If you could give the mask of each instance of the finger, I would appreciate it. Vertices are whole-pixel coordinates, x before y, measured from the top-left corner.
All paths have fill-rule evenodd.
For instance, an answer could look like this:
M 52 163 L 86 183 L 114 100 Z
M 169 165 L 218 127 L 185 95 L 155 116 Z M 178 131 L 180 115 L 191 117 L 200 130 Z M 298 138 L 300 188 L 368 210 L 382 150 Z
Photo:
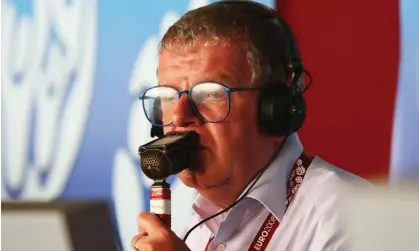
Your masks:
M 133 250 L 138 251 L 139 249 L 139 245 L 140 239 L 146 236 L 148 234 L 144 233 L 143 234 L 139 234 L 134 236 L 131 241 L 131 245 L 133 249 Z
M 139 231 L 140 232 L 145 232 L 149 234 L 149 235 L 155 233 L 160 233 L 163 229 L 167 231 L 167 228 L 161 220 L 155 215 L 151 213 L 147 212 L 141 212 L 137 218 L 137 223 Z
M 145 234 L 146 236 L 147 232 L 145 230 L 139 227 L 138 228 L 138 233 L 141 234 Z

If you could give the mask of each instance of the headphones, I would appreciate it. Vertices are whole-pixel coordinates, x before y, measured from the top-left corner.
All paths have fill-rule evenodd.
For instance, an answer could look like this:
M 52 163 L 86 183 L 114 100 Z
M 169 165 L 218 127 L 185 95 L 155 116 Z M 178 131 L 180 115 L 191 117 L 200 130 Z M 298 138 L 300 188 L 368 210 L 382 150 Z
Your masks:
M 258 108 L 258 124 L 261 131 L 269 135 L 276 136 L 288 136 L 297 131 L 301 128 L 305 120 L 306 114 L 306 105 L 302 95 L 304 91 L 297 85 L 305 71 L 302 60 L 300 59 L 300 55 L 295 37 L 290 27 L 280 15 L 274 10 L 260 3 L 250 1 L 234 0 L 226 0 L 213 3 L 209 5 L 231 5 L 235 4 L 246 5 L 249 9 L 254 9 L 255 13 L 261 13 L 262 18 L 267 18 L 272 20 L 282 32 L 288 49 L 289 58 L 288 59 L 286 73 L 291 73 L 288 80 L 289 84 L 285 83 L 267 83 L 263 84 L 260 93 Z M 163 136 L 163 127 L 152 126 L 151 132 L 151 136 Z

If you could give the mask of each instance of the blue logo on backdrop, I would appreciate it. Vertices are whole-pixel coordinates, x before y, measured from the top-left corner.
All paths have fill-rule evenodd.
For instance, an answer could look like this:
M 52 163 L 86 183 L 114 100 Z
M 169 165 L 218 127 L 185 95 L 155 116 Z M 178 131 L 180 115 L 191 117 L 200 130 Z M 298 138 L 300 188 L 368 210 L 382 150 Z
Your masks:
M 169 26 L 188 10 L 207 4 L 213 1 L 201 0 L 164 1 L 58 0 L 3 0 L 2 5 L 2 121 L 2 199 L 47 200 L 58 198 L 96 198 L 107 199 L 113 204 L 118 229 L 124 249 L 130 249 L 130 240 L 137 230 L 136 215 L 149 207 L 148 193 L 151 182 L 141 173 L 137 152 L 138 146 L 150 140 L 149 134 L 150 126 L 143 113 L 141 105 L 137 98 L 142 90 L 156 84 L 157 46 L 160 39 Z M 190 204 L 196 194 L 176 179 L 172 179 L 172 202 L 173 230 L 180 235 L 190 214 L 190 210 L 185 210 L 185 205 Z M 259 1 L 272 6 L 274 1 Z

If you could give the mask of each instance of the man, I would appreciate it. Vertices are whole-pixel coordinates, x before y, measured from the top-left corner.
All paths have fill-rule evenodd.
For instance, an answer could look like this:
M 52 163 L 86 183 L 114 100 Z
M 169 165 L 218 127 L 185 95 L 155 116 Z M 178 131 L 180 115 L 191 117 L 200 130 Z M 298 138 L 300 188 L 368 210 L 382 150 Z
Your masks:
M 311 158 L 306 155 L 296 133 L 304 121 L 305 107 L 302 99 L 303 73 L 292 34 L 288 34 L 286 25 L 267 9 L 254 3 L 221 2 L 190 11 L 171 27 L 162 39 L 159 56 L 158 77 L 158 86 L 147 91 L 145 96 L 158 98 L 162 117 L 151 119 L 156 114 L 146 114 L 151 122 L 163 126 L 165 133 L 172 131 L 195 131 L 201 136 L 195 165 L 181 172 L 178 176 L 186 186 L 196 189 L 199 195 L 193 205 L 194 214 L 188 228 L 197 227 L 187 234 L 185 242 L 164 226 L 156 216 L 146 212 L 139 215 L 138 222 L 139 234 L 132 239 L 133 248 L 139 250 L 301 250 L 346 250 L 348 244 L 340 223 L 338 206 L 347 189 L 352 187 L 350 180 L 362 180 L 327 163 L 318 157 Z M 202 223 L 203 219 L 212 216 L 221 210 L 226 211 Z M 156 110 L 149 108 L 144 100 L 145 113 Z M 235 207 L 231 206 L 240 198 Z

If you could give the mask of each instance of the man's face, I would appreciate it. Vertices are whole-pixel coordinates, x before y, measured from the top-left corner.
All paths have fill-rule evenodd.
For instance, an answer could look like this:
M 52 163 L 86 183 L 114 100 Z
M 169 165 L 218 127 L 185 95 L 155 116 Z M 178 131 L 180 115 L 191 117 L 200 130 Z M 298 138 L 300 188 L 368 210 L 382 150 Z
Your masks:
M 234 92 L 230 94 L 230 114 L 223 122 L 217 123 L 203 122 L 196 117 L 187 100 L 187 95 L 182 95 L 181 99 L 172 110 L 172 114 L 164 114 L 164 117 L 173 116 L 173 124 L 164 128 L 165 132 L 174 131 L 196 131 L 200 136 L 200 147 L 197 153 L 197 160 L 195 166 L 180 172 L 178 176 L 186 186 L 193 187 L 203 196 L 222 207 L 227 206 L 239 196 L 245 186 L 259 169 L 263 167 L 272 152 L 273 140 L 259 132 L 257 124 L 257 108 L 259 91 L 250 91 Z M 208 45 L 204 46 L 201 42 L 191 49 L 180 45 L 171 50 L 163 50 L 160 55 L 159 62 L 158 77 L 159 85 L 168 85 L 181 90 L 186 90 L 199 83 L 210 81 L 215 81 L 230 87 L 250 87 L 251 71 L 245 52 L 239 50 L 239 45 L 233 44 L 228 46 Z

